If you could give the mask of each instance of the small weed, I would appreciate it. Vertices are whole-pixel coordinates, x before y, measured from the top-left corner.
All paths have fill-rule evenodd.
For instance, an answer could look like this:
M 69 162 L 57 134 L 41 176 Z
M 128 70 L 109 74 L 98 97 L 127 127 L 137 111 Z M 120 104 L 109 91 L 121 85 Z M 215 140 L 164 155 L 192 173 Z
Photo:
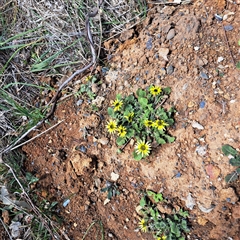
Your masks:
M 108 113 L 111 118 L 106 126 L 108 132 L 112 134 L 117 133 L 117 137 L 116 142 L 119 147 L 125 144 L 133 137 L 137 142 L 133 155 L 135 160 L 140 160 L 148 156 L 151 150 L 151 144 L 155 143 L 159 145 L 167 143 L 172 143 L 175 139 L 175 138 L 167 134 L 167 127 L 174 125 L 173 113 L 175 111 L 173 107 L 167 111 L 162 106 L 168 97 L 171 91 L 170 87 L 162 88 L 155 86 L 150 86 L 147 90 L 137 89 L 136 96 L 132 94 L 126 97 L 123 97 L 118 93 L 114 102 L 113 100 L 112 107 L 108 107 Z
M 229 163 L 233 166 L 239 167 L 235 170 L 235 171 L 229 174 L 225 177 L 225 181 L 228 183 L 237 180 L 237 179 L 240 174 L 240 153 L 232 147 L 231 146 L 226 144 L 222 146 L 222 150 L 224 154 L 224 155 L 229 156 L 229 155 L 233 157 L 229 160 Z
M 108 192 L 107 198 L 110 200 L 111 198 L 120 194 L 119 189 L 118 191 L 118 187 L 116 183 L 114 183 L 107 181 L 106 183 L 106 187 L 101 189 L 101 192 Z
M 162 204 L 166 201 L 160 193 L 155 193 L 151 191 L 147 191 L 141 199 L 140 203 L 142 219 L 139 223 L 139 228 L 144 232 L 148 232 L 152 233 L 155 239 L 160 240 L 185 240 L 184 234 L 190 231 L 187 225 L 188 212 L 182 210 L 182 209 L 178 212 L 174 209 L 172 214 L 162 213 L 158 210 L 157 204 Z
M 86 78 L 86 82 L 85 84 L 81 84 L 81 86 L 79 90 L 76 94 L 77 96 L 80 95 L 86 94 L 87 96 L 90 100 L 94 100 L 96 96 L 96 94 L 92 92 L 92 84 L 94 84 L 98 81 L 96 77 L 97 76 L 89 76 Z

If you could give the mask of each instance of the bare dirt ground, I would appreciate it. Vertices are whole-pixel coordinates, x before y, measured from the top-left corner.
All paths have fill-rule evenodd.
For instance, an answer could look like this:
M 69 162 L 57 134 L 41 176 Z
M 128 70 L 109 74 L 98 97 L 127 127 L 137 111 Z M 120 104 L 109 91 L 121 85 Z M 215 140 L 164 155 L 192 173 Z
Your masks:
M 189 5 L 149 5 L 150 10 L 147 17 L 143 23 L 104 44 L 109 61 L 109 70 L 103 76 L 101 67 L 95 73 L 101 75 L 101 83 L 96 90 L 98 97 L 103 97 L 104 101 L 99 103 L 100 111 L 93 112 L 86 100 L 79 106 L 78 101 L 82 96 L 65 100 L 59 103 L 52 124 L 60 120 L 64 120 L 58 127 L 23 147 L 27 155 L 26 166 L 27 170 L 36 173 L 40 180 L 36 187 L 40 197 L 59 202 L 60 215 L 64 217 L 65 221 L 63 230 L 74 240 L 81 239 L 92 222 L 98 220 L 102 221 L 106 239 L 127 239 L 131 240 L 144 239 L 153 239 L 151 234 L 138 231 L 139 217 L 134 209 L 139 205 L 139 190 L 150 189 L 163 194 L 174 206 L 184 208 L 190 212 L 189 221 L 191 229 L 187 239 L 230 239 L 239 240 L 240 232 L 240 193 L 239 180 L 227 185 L 223 178 L 234 169 L 222 153 L 221 148 L 223 144 L 228 144 L 239 150 L 240 146 L 239 130 L 240 126 L 240 93 L 239 88 L 240 74 L 233 63 L 227 44 L 223 26 L 231 25 L 233 29 L 226 34 L 234 60 L 239 61 L 240 54 L 238 44 L 240 25 L 240 5 L 229 1 L 212 1 L 195 1 Z M 130 94 L 140 88 L 145 88 L 152 84 L 171 87 L 172 91 L 168 104 L 176 106 L 175 124 L 170 130 L 171 135 L 176 137 L 176 141 L 154 149 L 148 159 L 140 162 L 134 161 L 132 157 L 133 145 L 128 144 L 122 154 L 117 154 L 117 147 L 113 139 L 107 132 L 105 127 L 108 117 L 106 110 L 117 93 Z M 117 182 L 121 195 L 112 198 L 110 202 L 105 204 L 106 194 L 100 191 L 111 178 L 112 172 L 119 175 Z M 97 223 L 89 232 L 86 239 L 96 239 L 96 234 L 100 235 Z M 216 13 L 227 16 L 222 23 L 217 21 L 214 16 Z M 61 206 L 66 199 L 71 199 L 66 207 Z M 81 86 L 75 85 L 75 89 Z

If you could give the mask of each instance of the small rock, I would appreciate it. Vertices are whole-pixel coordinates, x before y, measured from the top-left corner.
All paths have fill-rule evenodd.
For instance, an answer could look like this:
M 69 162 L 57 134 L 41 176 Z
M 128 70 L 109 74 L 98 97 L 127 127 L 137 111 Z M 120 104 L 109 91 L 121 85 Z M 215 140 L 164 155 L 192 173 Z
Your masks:
M 70 203 L 70 199 L 66 199 L 63 203 L 63 207 L 65 207 Z
M 168 48 L 159 48 L 159 53 L 158 51 L 159 56 L 163 58 L 164 60 L 168 61 L 167 54 L 168 56 L 169 50 Z
M 111 174 L 111 180 L 113 181 L 117 181 L 119 179 L 119 175 L 113 172 Z
M 108 198 L 104 200 L 104 205 L 105 205 L 110 202 L 110 198 L 109 200 Z
M 195 102 L 191 101 L 188 103 L 188 108 L 191 108 L 195 106 Z
M 195 46 L 194 49 L 196 51 L 197 51 L 201 48 L 199 46 Z
M 205 169 L 207 174 L 211 180 L 216 180 L 220 174 L 221 172 L 221 170 L 217 167 L 211 164 L 209 164 L 205 166 Z
M 105 137 L 103 137 L 99 139 L 98 142 L 103 145 L 107 145 L 109 141 L 109 139 Z
M 233 30 L 233 26 L 231 25 L 227 25 L 225 26 L 224 27 L 225 31 L 229 31 Z
M 190 192 L 187 197 L 187 199 L 185 199 L 185 201 L 186 207 L 190 209 L 191 211 L 193 208 L 196 204 L 194 199 L 192 197 Z
M 82 145 L 77 149 L 84 153 L 88 152 L 87 151 L 87 148 L 84 146 Z
M 99 88 L 97 84 L 95 83 L 93 83 L 91 87 L 91 89 L 93 93 L 97 93 L 99 90 Z
M 149 51 L 152 47 L 152 38 L 149 38 L 149 39 L 146 44 L 146 47 Z
M 171 75 L 174 71 L 174 67 L 171 65 L 169 65 L 166 70 L 168 75 Z
M 205 213 L 210 213 L 215 207 L 216 206 L 212 206 L 209 208 L 204 207 L 204 206 L 199 203 L 198 202 L 198 206 L 201 211 Z
M 220 56 L 219 58 L 218 56 L 217 62 L 219 63 L 223 61 L 224 59 L 224 58 Z
M 140 205 L 135 208 L 136 212 L 140 215 L 142 215 L 142 210 L 141 212 L 142 208 Z
M 205 101 L 201 101 L 199 105 L 199 108 L 204 108 L 206 103 Z
M 203 130 L 204 128 L 202 125 L 195 121 L 192 122 L 192 127 L 200 130 Z
M 207 219 L 202 217 L 198 217 L 197 221 L 199 225 L 204 226 L 205 226 L 208 221 Z
M 81 99 L 79 99 L 76 104 L 78 106 L 80 106 L 83 102 L 83 100 Z
M 102 105 L 105 99 L 105 97 L 99 96 L 97 96 L 96 99 L 95 98 L 92 102 L 92 104 L 94 104 L 98 107 L 102 107 Z
M 171 29 L 168 33 L 166 39 L 168 40 L 172 40 L 170 39 L 174 38 L 175 34 L 175 30 L 173 29 Z
M 209 78 L 209 77 L 206 73 L 202 72 L 200 74 L 201 79 L 202 78 L 208 80 Z
M 196 150 L 197 154 L 203 157 L 205 154 L 206 156 L 207 150 L 207 146 L 197 146 Z

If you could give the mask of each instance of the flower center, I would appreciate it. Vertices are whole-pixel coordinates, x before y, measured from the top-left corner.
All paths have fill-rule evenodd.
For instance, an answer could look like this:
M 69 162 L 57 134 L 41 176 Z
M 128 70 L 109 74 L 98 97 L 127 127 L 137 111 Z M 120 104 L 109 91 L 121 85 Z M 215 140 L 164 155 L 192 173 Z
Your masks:
M 146 150 L 146 146 L 143 145 L 140 147 L 141 151 L 145 151 Z

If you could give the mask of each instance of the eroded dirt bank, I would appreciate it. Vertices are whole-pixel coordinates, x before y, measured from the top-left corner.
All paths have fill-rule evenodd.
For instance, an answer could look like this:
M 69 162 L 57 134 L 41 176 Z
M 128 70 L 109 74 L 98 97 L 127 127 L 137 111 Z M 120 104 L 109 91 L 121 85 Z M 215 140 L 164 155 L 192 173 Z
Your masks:
M 231 185 L 225 183 L 224 177 L 234 169 L 222 153 L 221 148 L 223 144 L 229 144 L 239 150 L 240 146 L 239 131 L 240 124 L 239 91 L 240 74 L 233 64 L 226 42 L 223 27 L 214 17 L 215 13 L 225 15 L 232 11 L 223 22 L 223 26 L 230 25 L 234 28 L 226 33 L 234 59 L 239 61 L 239 50 L 237 43 L 239 36 L 240 20 L 239 5 L 224 1 L 195 1 L 192 5 L 174 6 L 152 5 L 146 19 L 141 25 L 122 34 L 119 39 L 110 40 L 104 44 L 109 60 L 110 68 L 96 93 L 105 100 L 99 103 L 100 112 L 93 112 L 86 101 L 79 105 L 80 97 L 67 100 L 59 104 L 53 122 L 65 119 L 57 128 L 23 147 L 28 157 L 26 164 L 28 171 L 36 172 L 40 180 L 37 186 L 40 197 L 59 201 L 60 214 L 67 220 L 64 229 L 71 239 L 81 239 L 89 226 L 95 219 L 103 221 L 106 239 L 153 239 L 150 234 L 137 231 L 139 219 L 135 209 L 139 203 L 139 190 L 149 189 L 161 193 L 174 205 L 189 210 L 192 229 L 188 235 L 188 239 L 239 239 L 240 229 L 239 180 Z M 154 149 L 147 161 L 136 162 L 132 158 L 133 145 L 128 144 L 122 154 L 117 154 L 117 148 L 113 138 L 106 132 L 105 125 L 108 118 L 106 109 L 117 93 L 128 94 L 140 88 L 146 88 L 151 84 L 171 87 L 172 91 L 168 105 L 174 105 L 177 110 L 174 127 L 169 132 L 176 137 L 176 141 Z M 105 205 L 106 194 L 100 191 L 110 179 L 113 172 L 119 175 L 117 182 L 121 194 Z M 86 239 L 94 239 L 97 231 L 94 227 Z M 65 208 L 61 205 L 66 198 L 71 200 Z M 75 89 L 81 85 L 74 85 Z

